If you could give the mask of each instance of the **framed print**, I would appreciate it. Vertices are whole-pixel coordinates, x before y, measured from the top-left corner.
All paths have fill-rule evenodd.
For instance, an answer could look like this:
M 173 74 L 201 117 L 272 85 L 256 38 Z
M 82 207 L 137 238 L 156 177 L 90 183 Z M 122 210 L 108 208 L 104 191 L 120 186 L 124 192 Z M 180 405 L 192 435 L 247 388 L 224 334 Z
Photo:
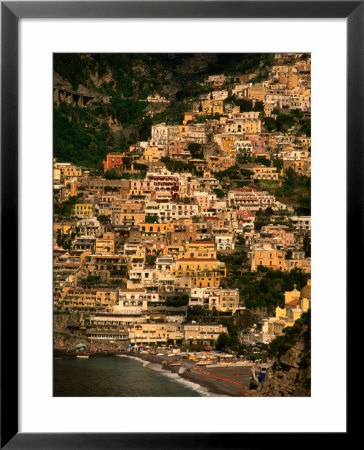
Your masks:
M 2 370 L 1 445 L 7 448 L 189 448 L 227 448 L 256 446 L 257 435 L 274 443 L 282 432 L 299 433 L 304 444 L 312 433 L 339 433 L 338 438 L 347 438 L 347 300 L 362 267 L 353 253 L 362 239 L 363 6 L 362 2 L 189 2 L 118 2 L 2 2 L 1 237 L 1 340 Z

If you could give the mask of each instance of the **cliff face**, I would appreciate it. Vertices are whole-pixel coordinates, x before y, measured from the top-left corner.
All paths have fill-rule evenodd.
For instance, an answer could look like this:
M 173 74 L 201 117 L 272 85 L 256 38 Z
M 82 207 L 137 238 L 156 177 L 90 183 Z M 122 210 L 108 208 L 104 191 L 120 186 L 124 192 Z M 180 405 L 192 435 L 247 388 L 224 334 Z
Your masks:
M 87 338 L 86 335 L 76 328 L 80 327 L 80 320 L 82 320 L 79 313 L 75 313 L 71 314 L 54 314 L 53 319 L 53 346 L 55 350 L 67 350 L 69 349 L 74 350 L 75 346 L 80 342 L 86 342 Z
M 270 353 L 274 356 L 275 362 L 272 367 L 268 369 L 263 383 L 257 388 L 257 396 L 267 396 L 302 397 L 311 396 L 311 341 L 310 318 L 310 311 L 303 314 L 300 319 L 295 322 L 294 326 L 286 329 L 285 335 L 277 338 L 270 344 Z
M 304 343 L 300 341 L 297 343 L 277 360 L 272 368 L 268 369 L 264 382 L 258 387 L 257 396 L 292 397 L 302 397 L 311 396 L 311 391 L 310 382 L 311 378 L 310 371 L 310 367 L 301 368 L 303 356 L 305 356 Z

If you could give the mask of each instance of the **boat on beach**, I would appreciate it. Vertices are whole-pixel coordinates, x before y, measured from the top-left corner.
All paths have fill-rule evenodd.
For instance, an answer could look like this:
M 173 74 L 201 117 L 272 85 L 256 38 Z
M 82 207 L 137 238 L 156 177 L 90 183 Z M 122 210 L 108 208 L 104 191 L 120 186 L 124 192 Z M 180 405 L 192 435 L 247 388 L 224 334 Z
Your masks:
M 76 357 L 80 359 L 88 359 L 90 355 L 88 354 L 76 354 Z

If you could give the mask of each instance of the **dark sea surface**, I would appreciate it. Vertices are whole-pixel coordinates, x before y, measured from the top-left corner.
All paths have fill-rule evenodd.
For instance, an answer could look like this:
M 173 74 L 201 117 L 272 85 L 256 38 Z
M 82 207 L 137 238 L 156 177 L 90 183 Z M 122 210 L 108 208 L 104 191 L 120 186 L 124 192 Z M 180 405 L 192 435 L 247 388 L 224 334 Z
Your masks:
M 88 359 L 80 359 L 73 357 L 54 358 L 54 370 L 53 374 L 54 388 L 53 395 L 57 397 L 163 397 L 196 397 L 205 395 L 204 390 L 197 385 L 181 378 L 177 375 L 164 370 L 158 364 L 150 364 L 137 358 L 102 356 L 92 357 Z

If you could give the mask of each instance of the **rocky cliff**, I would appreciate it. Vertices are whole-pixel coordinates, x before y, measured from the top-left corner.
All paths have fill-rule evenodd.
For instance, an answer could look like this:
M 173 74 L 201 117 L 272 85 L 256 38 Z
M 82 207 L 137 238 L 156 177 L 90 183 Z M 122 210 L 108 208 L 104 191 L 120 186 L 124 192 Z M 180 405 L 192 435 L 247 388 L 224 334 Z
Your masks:
M 285 335 L 272 342 L 271 347 L 271 352 L 275 354 L 275 361 L 272 367 L 268 369 L 263 383 L 257 388 L 257 396 L 294 397 L 304 397 L 311 396 L 311 361 L 310 357 L 311 353 L 310 348 L 310 316 L 307 314 L 296 322 L 294 326 L 287 330 Z
M 83 321 L 83 317 L 78 313 L 73 313 L 69 314 L 54 314 L 53 319 L 53 348 L 56 350 L 74 350 L 76 345 L 81 342 L 87 343 L 87 337 L 84 332 L 80 329 L 80 325 Z

